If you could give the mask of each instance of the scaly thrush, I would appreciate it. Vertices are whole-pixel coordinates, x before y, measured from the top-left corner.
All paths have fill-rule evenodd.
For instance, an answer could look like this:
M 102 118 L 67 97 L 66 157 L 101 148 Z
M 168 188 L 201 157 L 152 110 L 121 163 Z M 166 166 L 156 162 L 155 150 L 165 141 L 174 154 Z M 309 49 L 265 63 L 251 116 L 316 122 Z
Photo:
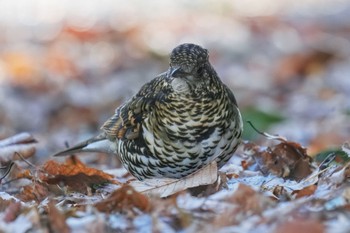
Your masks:
M 161 74 L 141 87 L 140 91 L 129 100 L 116 109 L 115 114 L 101 127 L 102 133 L 95 137 L 58 153 L 54 156 L 66 155 L 78 152 L 105 152 L 118 155 L 126 169 L 139 180 L 156 177 L 180 178 L 189 175 L 204 166 L 216 160 L 219 167 L 223 166 L 231 157 L 241 141 L 241 137 L 243 124 L 234 94 L 219 78 L 216 72 L 209 62 L 208 50 L 194 44 L 181 44 L 171 51 L 170 64 L 167 72 Z

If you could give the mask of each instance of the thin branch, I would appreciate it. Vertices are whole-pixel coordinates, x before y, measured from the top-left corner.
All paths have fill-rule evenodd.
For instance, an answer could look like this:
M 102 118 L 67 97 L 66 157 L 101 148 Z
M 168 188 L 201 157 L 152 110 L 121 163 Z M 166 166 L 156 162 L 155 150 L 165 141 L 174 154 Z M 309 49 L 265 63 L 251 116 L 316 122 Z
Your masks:
M 269 139 L 277 140 L 281 141 L 285 141 L 283 142 L 287 141 L 287 139 L 281 136 L 277 135 L 272 135 L 265 132 L 263 132 L 257 129 L 249 119 L 248 121 L 246 121 L 257 133 Z
M 25 158 L 20 154 L 22 153 L 16 152 L 14 153 L 19 156 L 21 159 L 22 160 L 30 166 L 34 168 L 36 168 L 36 166 L 30 162 Z

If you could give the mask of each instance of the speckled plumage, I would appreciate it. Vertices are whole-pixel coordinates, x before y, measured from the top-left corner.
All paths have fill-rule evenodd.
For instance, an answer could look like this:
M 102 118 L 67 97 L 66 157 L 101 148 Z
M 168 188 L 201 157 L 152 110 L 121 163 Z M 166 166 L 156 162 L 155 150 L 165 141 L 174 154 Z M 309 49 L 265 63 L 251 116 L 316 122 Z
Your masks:
M 131 174 L 140 180 L 147 178 L 157 177 L 180 178 L 192 173 L 215 159 L 220 167 L 230 158 L 240 142 L 242 130 L 242 119 L 233 93 L 222 83 L 217 74 L 209 62 L 207 50 L 197 45 L 191 44 L 182 44 L 175 48 L 170 55 L 170 66 L 167 72 L 161 74 L 151 81 L 145 84 L 137 94 L 118 108 L 115 113 L 101 128 L 103 132 L 98 136 L 59 153 L 55 155 L 65 155 L 82 151 L 103 151 L 119 155 L 124 166 Z

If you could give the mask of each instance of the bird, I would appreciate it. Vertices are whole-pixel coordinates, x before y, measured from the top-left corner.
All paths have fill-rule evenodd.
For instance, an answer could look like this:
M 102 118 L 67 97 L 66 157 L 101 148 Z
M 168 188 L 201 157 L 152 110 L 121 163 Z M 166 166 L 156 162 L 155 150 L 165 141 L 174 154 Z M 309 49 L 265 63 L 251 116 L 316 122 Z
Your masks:
M 169 67 L 167 71 L 158 75 L 152 80 L 142 86 L 136 94 L 116 109 L 114 115 L 102 125 L 100 134 L 63 151 L 58 152 L 54 156 L 70 155 L 80 152 L 103 152 L 119 156 L 124 167 L 138 180 L 157 178 L 169 178 L 180 179 L 193 173 L 215 160 L 220 169 L 232 156 L 241 142 L 243 127 L 242 118 L 234 94 L 221 80 L 209 60 L 208 50 L 196 44 L 190 43 L 183 43 L 174 48 L 170 54 Z

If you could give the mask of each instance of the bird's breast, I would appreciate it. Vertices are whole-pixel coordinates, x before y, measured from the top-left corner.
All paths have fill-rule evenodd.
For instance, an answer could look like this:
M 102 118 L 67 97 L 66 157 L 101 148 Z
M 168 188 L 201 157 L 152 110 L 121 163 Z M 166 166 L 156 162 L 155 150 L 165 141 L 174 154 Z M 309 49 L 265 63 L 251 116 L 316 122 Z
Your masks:
M 213 100 L 209 99 L 204 99 L 193 101 L 179 98 L 178 101 L 174 101 L 162 105 L 158 105 L 154 112 L 152 112 L 144 122 L 143 127 L 143 135 L 146 143 L 153 154 L 157 154 L 162 156 L 166 159 L 176 161 L 176 159 L 185 158 L 191 156 L 197 160 L 202 155 L 206 153 L 214 153 L 216 145 L 218 145 L 220 140 L 226 135 L 231 133 L 232 123 L 233 119 L 232 114 L 231 107 L 226 104 L 226 100 L 224 105 L 221 99 L 217 99 Z

